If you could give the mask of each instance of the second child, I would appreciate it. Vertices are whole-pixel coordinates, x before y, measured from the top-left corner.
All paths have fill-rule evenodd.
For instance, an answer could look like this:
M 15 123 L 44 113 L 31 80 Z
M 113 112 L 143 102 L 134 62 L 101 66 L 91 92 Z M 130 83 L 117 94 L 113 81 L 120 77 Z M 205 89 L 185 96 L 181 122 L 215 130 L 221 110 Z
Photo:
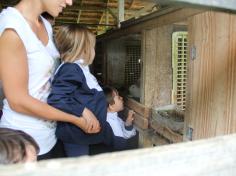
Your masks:
M 134 127 L 133 128 L 134 112 L 130 109 L 126 118 L 125 121 L 122 120 L 118 114 L 118 113 L 123 111 L 124 107 L 124 104 L 123 99 L 115 88 L 108 86 L 107 86 L 103 88 L 103 90 L 106 97 L 107 105 L 106 133 L 107 132 L 106 136 L 106 140 L 102 143 L 94 145 L 90 145 L 90 155 L 95 155 L 97 154 L 110 152 L 119 151 L 137 148 L 137 143 L 138 141 L 136 131 Z
M 106 97 L 107 105 L 107 121 L 113 132 L 112 142 L 111 143 L 113 148 L 112 150 L 114 151 L 119 150 L 123 150 L 128 149 L 128 140 L 136 135 L 136 131 L 134 127 L 133 126 L 134 114 L 133 110 L 128 110 L 128 115 L 125 121 L 124 121 L 118 116 L 118 112 L 122 111 L 124 108 L 123 98 L 121 97 L 116 89 L 108 86 L 103 88 L 104 93 Z

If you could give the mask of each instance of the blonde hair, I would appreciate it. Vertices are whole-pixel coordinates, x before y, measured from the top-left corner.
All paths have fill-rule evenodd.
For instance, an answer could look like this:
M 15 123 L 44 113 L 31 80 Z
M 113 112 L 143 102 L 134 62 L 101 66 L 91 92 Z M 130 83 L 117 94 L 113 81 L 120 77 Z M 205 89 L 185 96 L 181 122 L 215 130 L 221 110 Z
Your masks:
M 62 61 L 67 62 L 73 62 L 83 57 L 85 66 L 86 65 L 90 65 L 94 61 L 94 57 L 91 53 L 91 49 L 95 47 L 95 44 L 96 40 L 95 36 L 91 31 L 84 27 L 74 24 L 68 24 L 70 25 L 66 25 L 60 26 L 60 27 L 56 34 L 55 38 L 55 42 L 61 56 Z

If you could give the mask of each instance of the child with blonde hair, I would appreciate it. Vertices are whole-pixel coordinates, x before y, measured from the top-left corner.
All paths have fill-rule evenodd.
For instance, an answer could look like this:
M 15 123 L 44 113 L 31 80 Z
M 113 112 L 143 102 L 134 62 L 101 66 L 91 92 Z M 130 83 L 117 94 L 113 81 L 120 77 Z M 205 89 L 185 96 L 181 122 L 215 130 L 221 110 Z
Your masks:
M 56 131 L 56 136 L 63 142 L 65 151 L 68 157 L 72 157 L 76 156 L 87 155 L 89 151 L 89 144 L 94 144 L 102 142 L 105 140 L 106 128 L 106 115 L 107 111 L 106 106 L 106 100 L 104 94 L 95 77 L 90 73 L 89 66 L 93 62 L 95 55 L 95 47 L 96 39 L 94 34 L 86 28 L 76 25 L 69 25 L 61 26 L 55 37 L 55 42 L 60 54 L 62 63 L 58 68 L 52 82 L 52 87 L 51 92 L 48 98 L 48 104 L 49 104 L 63 111 L 86 119 L 86 124 L 93 124 L 90 130 L 97 129 L 98 133 L 92 134 L 85 133 L 84 130 L 72 124 L 64 122 L 59 122 Z

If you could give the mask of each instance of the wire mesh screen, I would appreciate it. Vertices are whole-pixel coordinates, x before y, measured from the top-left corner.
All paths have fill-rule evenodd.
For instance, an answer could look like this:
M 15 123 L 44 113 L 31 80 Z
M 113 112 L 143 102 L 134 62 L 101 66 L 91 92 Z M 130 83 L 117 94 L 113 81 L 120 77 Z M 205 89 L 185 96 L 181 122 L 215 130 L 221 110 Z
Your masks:
M 125 73 L 125 82 L 126 86 L 129 86 L 133 84 L 137 83 L 140 78 L 141 70 L 140 62 L 141 54 L 141 46 L 139 45 L 129 45 L 127 46 L 126 47 L 126 56 Z
M 185 110 L 186 94 L 186 89 L 187 69 L 187 32 L 174 32 L 172 36 L 172 56 L 173 76 L 173 82 L 172 103 L 174 103 L 178 105 L 182 110 Z

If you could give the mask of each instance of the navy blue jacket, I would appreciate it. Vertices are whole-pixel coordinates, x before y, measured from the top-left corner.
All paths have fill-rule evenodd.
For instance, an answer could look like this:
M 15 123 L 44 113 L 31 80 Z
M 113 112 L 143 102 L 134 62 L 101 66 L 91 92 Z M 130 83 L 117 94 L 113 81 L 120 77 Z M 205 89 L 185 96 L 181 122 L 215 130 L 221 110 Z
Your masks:
M 90 145 L 90 155 L 99 154 L 109 152 L 120 151 L 125 150 L 138 148 L 138 136 L 137 134 L 134 136 L 128 139 L 126 139 L 122 137 L 116 136 L 115 136 L 112 131 L 110 134 L 112 134 L 112 138 L 109 139 L 112 140 L 108 142 L 110 143 L 103 143 L 92 145 Z M 130 127 L 126 127 L 126 130 L 132 130 L 133 128 L 133 126 L 128 126 Z M 110 126 L 111 125 L 107 124 L 107 128 L 109 128 L 108 126 Z
M 88 134 L 82 131 L 81 129 L 70 123 L 58 122 L 56 132 L 56 136 L 64 142 L 78 144 L 96 144 L 102 142 L 110 143 L 112 140 L 112 129 L 108 126 L 106 121 L 107 107 L 105 96 L 103 92 L 96 89 L 90 89 L 87 84 L 85 76 L 80 66 L 75 63 L 64 63 L 59 69 L 54 78 L 52 82 L 52 89 L 50 94 L 48 98 L 48 104 L 63 111 L 80 117 L 85 107 L 92 111 L 99 121 L 102 128 L 100 132 L 95 134 Z
M 113 149 L 113 151 L 117 151 L 124 150 L 128 149 L 128 140 L 130 139 L 126 139 L 122 137 L 116 136 L 114 135 L 113 131 L 108 133 L 111 135 L 108 135 L 109 140 L 106 141 L 108 142 L 103 142 L 109 146 L 111 146 Z M 128 126 L 130 127 L 126 127 L 126 130 L 132 130 L 133 128 L 133 126 Z M 112 129 L 108 123 L 106 127 L 108 130 L 109 128 Z

